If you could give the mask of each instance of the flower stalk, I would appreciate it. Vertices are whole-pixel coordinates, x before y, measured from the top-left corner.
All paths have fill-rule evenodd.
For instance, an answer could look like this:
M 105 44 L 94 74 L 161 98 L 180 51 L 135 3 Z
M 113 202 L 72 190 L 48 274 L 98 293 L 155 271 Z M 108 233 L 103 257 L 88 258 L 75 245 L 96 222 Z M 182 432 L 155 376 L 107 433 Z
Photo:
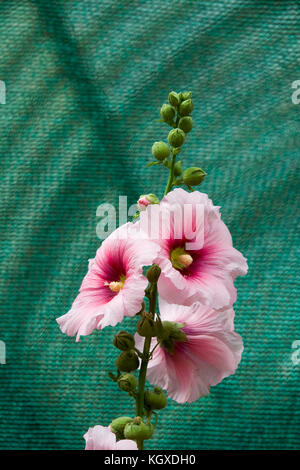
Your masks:
M 172 91 L 161 108 L 161 121 L 171 127 L 166 142 L 156 141 L 152 146 L 153 161 L 146 166 L 167 168 L 169 172 L 163 202 L 153 193 L 142 194 L 138 201 L 138 210 L 134 218 L 142 217 L 138 224 L 128 223 L 114 231 L 102 244 L 94 260 L 90 260 L 88 273 L 85 277 L 79 294 L 68 313 L 57 319 L 62 331 L 72 336 L 76 333 L 78 342 L 81 335 L 89 335 L 93 330 L 120 323 L 124 316 L 138 318 L 135 335 L 123 330 L 114 336 L 113 343 L 119 354 L 115 361 L 116 373 L 108 372 L 109 376 L 119 389 L 133 398 L 135 406 L 135 416 L 121 416 L 113 420 L 109 427 L 96 426 L 85 433 L 86 449 L 97 450 L 144 449 L 144 440 L 151 439 L 158 420 L 157 411 L 167 407 L 167 397 L 162 388 L 166 390 L 169 397 L 180 403 L 192 402 L 209 393 L 209 388 L 236 370 L 243 350 L 242 340 L 233 330 L 235 290 L 233 284 L 235 276 L 247 274 L 247 262 L 234 247 L 218 211 L 206 195 L 193 189 L 204 181 L 206 174 L 199 166 L 183 169 L 181 160 L 176 162 L 176 157 L 181 151 L 187 135 L 193 128 L 191 92 L 178 92 Z M 154 240 L 150 230 L 142 242 L 136 235 L 136 228 L 142 221 L 144 210 L 146 218 L 150 212 L 148 205 L 157 204 L 156 208 L 162 222 L 161 233 L 169 233 L 168 244 L 162 236 Z M 173 209 L 176 200 L 176 230 L 170 222 Z M 200 244 L 194 243 L 202 229 L 207 237 Z M 186 234 L 185 229 L 193 229 L 195 240 L 191 240 Z M 193 210 L 186 217 L 184 204 L 189 204 Z M 173 187 L 185 185 L 190 192 L 177 188 L 169 194 Z M 151 390 L 146 386 L 147 371 L 149 382 L 156 386 Z M 205 207 L 203 213 L 198 213 L 196 209 L 200 205 Z M 148 300 L 148 311 L 145 311 L 145 296 Z M 159 293 L 159 313 L 156 307 Z M 143 269 L 150 266 L 146 274 Z
M 143 418 L 144 414 L 144 399 L 147 368 L 150 357 L 151 336 L 147 336 L 144 341 L 143 356 L 139 376 L 138 387 L 138 391 L 136 401 L 136 415 Z M 157 298 L 157 281 L 155 281 L 150 284 L 149 293 L 149 312 L 154 320 Z M 136 443 L 138 444 L 138 449 L 143 450 L 143 439 Z

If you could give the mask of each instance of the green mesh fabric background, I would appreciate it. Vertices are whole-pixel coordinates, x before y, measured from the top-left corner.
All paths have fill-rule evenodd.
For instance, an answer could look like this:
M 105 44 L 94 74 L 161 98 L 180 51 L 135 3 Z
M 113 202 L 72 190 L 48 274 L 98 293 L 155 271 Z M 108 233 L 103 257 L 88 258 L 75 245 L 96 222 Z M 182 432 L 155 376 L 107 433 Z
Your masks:
M 0 105 L 1 227 L 1 302 L 0 339 L 6 343 L 7 363 L 0 365 L 0 448 L 5 449 L 83 449 L 83 432 L 97 424 L 108 425 L 115 416 L 132 413 L 132 402 L 108 380 L 106 374 L 117 353 L 110 347 L 114 330 L 109 328 L 85 338 L 79 344 L 61 333 L 54 319 L 68 311 L 87 268 L 87 259 L 93 257 L 100 242 L 96 235 L 96 207 L 105 201 L 117 205 L 119 195 L 127 195 L 129 204 L 133 204 L 141 193 L 150 192 L 161 194 L 167 178 L 166 172 L 155 167 L 146 170 L 145 165 L 151 158 L 151 143 L 166 137 L 167 127 L 157 122 L 160 105 L 166 100 L 170 90 L 193 90 L 195 127 L 182 154 L 185 165 L 198 164 L 209 173 L 201 187 L 222 209 L 222 216 L 232 233 L 235 245 L 249 260 L 249 276 L 237 280 L 236 329 L 244 337 L 245 351 L 237 373 L 212 389 L 210 395 L 190 405 L 179 405 L 170 400 L 168 408 L 161 413 L 159 430 L 147 446 L 153 449 L 293 449 L 299 448 L 299 361 L 292 346 L 299 338 L 298 244 L 297 227 L 299 180 L 300 106 L 292 103 L 292 82 L 299 79 L 300 5 L 299 1 L 97 0 L 73 1 L 21 1 L 0 2 L 0 79 L 6 83 L 6 105 Z

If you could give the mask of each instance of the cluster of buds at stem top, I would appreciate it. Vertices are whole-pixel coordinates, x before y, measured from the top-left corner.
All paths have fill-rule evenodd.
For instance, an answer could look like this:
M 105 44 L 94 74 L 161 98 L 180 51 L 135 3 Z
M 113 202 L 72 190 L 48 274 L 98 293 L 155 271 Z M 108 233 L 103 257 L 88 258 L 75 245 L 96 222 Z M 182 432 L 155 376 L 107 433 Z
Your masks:
M 164 103 L 161 108 L 160 113 L 163 121 L 174 128 L 168 135 L 168 143 L 173 149 L 173 154 L 179 153 L 179 150 L 174 149 L 180 149 L 185 142 L 186 134 L 192 130 L 193 126 L 193 121 L 190 115 L 192 113 L 194 106 L 191 98 L 192 94 L 191 92 L 178 93 L 174 91 L 171 91 L 168 97 L 168 103 Z M 152 155 L 160 162 L 166 162 L 170 154 L 170 149 L 166 143 L 162 142 L 155 142 L 152 147 Z
M 160 111 L 162 121 L 172 127 L 168 135 L 168 143 L 161 141 L 154 142 L 152 149 L 152 154 L 156 161 L 150 162 L 147 166 L 158 165 L 162 164 L 169 169 L 170 174 L 168 183 L 165 194 L 169 192 L 173 186 L 185 185 L 193 192 L 195 186 L 201 184 L 207 174 L 200 168 L 194 166 L 183 171 L 181 161 L 175 162 L 176 157 L 181 151 L 181 149 L 186 140 L 186 136 L 193 128 L 193 120 L 191 116 L 194 106 L 192 99 L 192 95 L 191 91 L 183 92 L 170 91 L 168 98 L 168 103 L 163 104 Z M 139 203 L 140 211 L 150 204 L 157 203 L 154 199 L 153 203 L 151 198 L 145 199 L 147 196 L 141 196 Z M 169 158 L 172 152 L 172 159 Z

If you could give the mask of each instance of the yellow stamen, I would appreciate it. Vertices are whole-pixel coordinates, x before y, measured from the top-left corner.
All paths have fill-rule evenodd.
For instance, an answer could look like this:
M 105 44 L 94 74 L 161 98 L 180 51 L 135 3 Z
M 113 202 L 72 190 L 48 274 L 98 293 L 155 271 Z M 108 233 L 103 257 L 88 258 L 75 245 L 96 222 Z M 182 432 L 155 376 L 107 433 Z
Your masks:
M 177 247 L 170 252 L 170 259 L 174 268 L 181 270 L 191 265 L 193 261 L 193 257 L 189 254 L 187 253 L 183 247 Z
M 191 255 L 187 254 L 183 254 L 179 256 L 178 257 L 178 262 L 184 266 L 185 267 L 187 267 L 191 265 L 193 261 L 193 259 Z
M 115 293 L 121 292 L 120 291 L 124 286 L 126 277 L 125 276 L 121 276 L 120 281 L 113 281 L 109 283 L 105 283 L 105 285 L 108 285 L 111 291 Z

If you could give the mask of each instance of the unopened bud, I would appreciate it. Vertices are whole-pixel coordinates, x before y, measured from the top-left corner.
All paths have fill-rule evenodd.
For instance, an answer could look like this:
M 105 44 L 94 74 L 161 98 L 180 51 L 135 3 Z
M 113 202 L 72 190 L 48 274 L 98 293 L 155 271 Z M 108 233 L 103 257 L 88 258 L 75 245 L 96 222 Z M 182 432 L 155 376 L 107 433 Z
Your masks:
M 160 113 L 164 121 L 168 123 L 172 122 L 175 116 L 175 111 L 171 105 L 167 104 L 163 104 L 161 108 Z
M 154 144 L 152 146 L 152 153 L 155 158 L 159 161 L 163 161 L 165 159 L 169 157 L 170 153 L 170 149 L 168 145 L 164 142 L 162 141 L 158 141 L 160 142 L 154 142 Z
M 131 417 L 123 416 L 113 420 L 109 426 L 111 431 L 116 435 L 118 439 L 124 439 L 124 429 L 126 425 L 132 421 L 132 419 Z
M 190 167 L 184 171 L 183 176 L 184 183 L 190 186 L 192 186 L 199 185 L 204 179 L 206 175 L 206 174 L 201 168 L 195 167 Z
M 170 105 L 174 106 L 178 106 L 180 103 L 180 99 L 179 94 L 174 91 L 172 91 L 171 93 L 170 91 L 168 98 Z
M 157 387 L 155 387 L 152 392 L 148 390 L 145 392 L 144 399 L 146 405 L 147 405 L 152 409 L 157 409 L 157 410 L 165 408 L 167 404 L 167 398 L 161 388 Z
M 174 176 L 177 177 L 181 175 L 183 170 L 182 167 L 181 161 L 179 161 L 175 163 L 174 168 Z
M 138 321 L 137 326 L 137 331 L 140 336 L 145 337 L 152 337 L 156 336 L 157 331 L 156 326 L 156 324 L 152 317 L 150 313 L 144 313 L 140 320 Z
M 183 102 L 185 100 L 191 99 L 192 97 L 192 93 L 191 91 L 187 91 L 187 92 L 182 93 L 182 98 Z
M 133 391 L 135 390 L 137 385 L 137 381 L 136 377 L 132 374 L 128 373 L 124 374 L 122 374 L 119 378 L 117 382 L 121 390 L 128 392 Z
M 156 283 L 161 273 L 161 269 L 157 264 L 153 264 L 148 270 L 146 274 L 147 278 L 150 283 Z
M 190 132 L 192 130 L 193 126 L 193 120 L 191 116 L 184 116 L 179 120 L 178 127 L 184 131 L 186 133 Z
M 133 335 L 125 331 L 122 331 L 115 335 L 113 342 L 114 346 L 123 351 L 125 351 L 129 349 L 133 349 L 135 345 L 135 341 Z
M 193 110 L 194 106 L 192 100 L 190 99 L 186 99 L 188 100 L 185 100 L 180 104 L 179 111 L 180 116 L 186 116 L 190 114 Z
M 162 327 L 159 333 L 158 339 L 160 343 L 160 346 L 167 350 L 170 354 L 174 354 L 175 346 L 177 342 L 187 342 L 188 340 L 186 334 L 181 330 L 185 325 L 185 323 L 179 323 L 168 321 L 162 321 Z
M 123 352 L 118 356 L 115 363 L 119 371 L 129 372 L 133 371 L 137 369 L 139 365 L 139 360 L 137 354 L 132 350 L 128 350 Z
M 140 441 L 144 440 L 149 439 L 152 437 L 154 430 L 153 425 L 149 423 L 144 423 L 142 419 L 140 417 L 136 417 L 130 422 L 125 425 L 124 431 L 124 435 L 126 439 L 128 439 Z
M 171 146 L 176 148 L 182 146 L 185 140 L 185 135 L 184 131 L 178 128 L 177 128 L 170 131 L 168 137 L 168 141 Z

